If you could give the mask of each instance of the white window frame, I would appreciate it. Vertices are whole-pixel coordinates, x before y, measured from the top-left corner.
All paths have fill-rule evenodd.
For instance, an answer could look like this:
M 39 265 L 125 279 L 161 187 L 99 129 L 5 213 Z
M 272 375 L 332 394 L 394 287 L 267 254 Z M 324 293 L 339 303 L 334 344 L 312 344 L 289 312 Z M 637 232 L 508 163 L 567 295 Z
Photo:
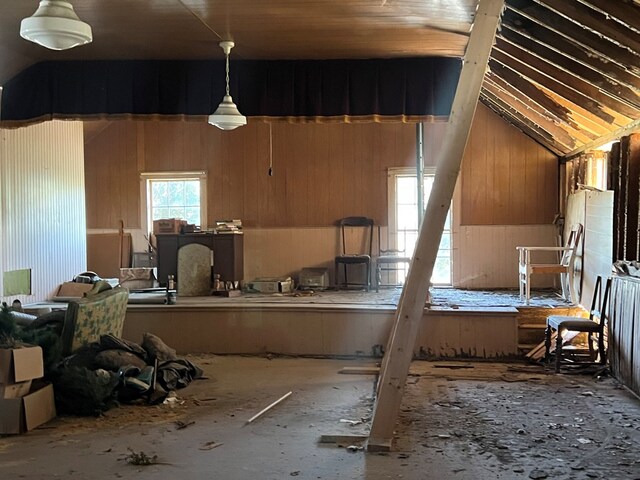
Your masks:
M 153 224 L 149 207 L 150 203 L 149 195 L 151 194 L 149 186 L 151 181 L 156 180 L 162 180 L 169 181 L 174 180 L 178 181 L 183 180 L 200 180 L 200 226 L 203 231 L 207 229 L 207 171 L 167 171 L 165 172 L 144 172 L 140 174 L 141 214 L 141 225 L 145 232 L 152 232 L 153 228 Z
M 397 240 L 398 234 L 397 229 L 396 206 L 397 195 L 396 186 L 396 177 L 401 176 L 416 176 L 416 169 L 413 167 L 392 167 L 387 169 L 388 212 L 387 249 L 398 249 Z M 437 284 L 440 286 L 450 286 L 453 284 L 454 266 L 453 230 L 454 224 L 453 213 L 453 200 L 449 210 L 450 220 L 450 227 L 449 231 L 450 239 L 450 284 Z M 435 167 L 423 167 L 423 176 L 434 176 L 436 171 Z

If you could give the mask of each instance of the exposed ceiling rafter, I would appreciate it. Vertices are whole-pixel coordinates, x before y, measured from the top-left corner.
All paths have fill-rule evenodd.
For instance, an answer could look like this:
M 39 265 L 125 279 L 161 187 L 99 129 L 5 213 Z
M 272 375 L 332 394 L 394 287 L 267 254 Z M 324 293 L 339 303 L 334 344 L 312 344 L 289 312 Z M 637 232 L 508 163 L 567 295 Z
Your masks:
M 640 95 L 637 90 L 631 88 L 603 75 L 599 72 L 571 58 L 561 54 L 512 30 L 506 28 L 501 31 L 500 38 L 504 41 L 522 49 L 528 53 L 551 65 L 554 69 L 559 69 L 575 77 L 580 80 L 588 83 L 592 86 L 605 92 L 610 96 L 628 104 L 636 108 L 640 107 Z
M 628 28 L 640 34 L 640 11 L 635 7 L 631 1 L 619 0 L 615 1 L 609 0 L 577 0 L 581 3 L 598 11 Z
M 611 20 L 609 16 L 575 1 L 559 0 L 533 0 L 537 3 L 549 9 L 573 23 L 580 28 L 588 30 L 597 35 L 611 42 L 636 54 L 640 53 L 640 34 L 615 21 Z
M 591 31 L 577 27 L 574 23 L 556 14 L 552 11 L 542 7 L 534 5 L 527 7 L 526 11 L 523 9 L 519 9 L 512 4 L 513 0 L 509 0 L 508 9 L 520 14 L 522 16 L 563 36 L 570 41 L 589 50 L 596 55 L 601 55 L 609 61 L 616 63 L 624 68 L 632 69 L 636 73 L 640 73 L 640 58 L 632 52 L 609 41 Z
M 557 150 L 563 151 L 575 149 L 577 141 L 573 138 L 564 130 L 552 121 L 527 106 L 515 98 L 510 96 L 492 84 L 485 81 L 483 88 L 483 94 L 493 98 L 496 103 L 509 110 L 524 123 L 536 129 L 541 136 L 547 139 L 547 143 L 554 146 L 558 145 Z
M 527 108 L 535 112 L 542 117 L 553 123 L 581 143 L 586 143 L 596 139 L 599 136 L 577 125 L 573 126 L 554 115 L 553 113 L 541 106 L 499 77 L 490 72 L 485 77 L 485 84 L 492 85 Z
M 579 63 L 596 71 L 604 77 L 620 83 L 640 93 L 640 76 L 635 75 L 618 64 L 610 61 L 602 56 L 579 46 L 546 27 L 529 21 L 512 11 L 510 15 L 505 15 L 502 25 L 502 34 L 506 36 L 513 32 L 560 54 L 567 58 Z M 525 27 L 525 23 L 530 24 Z

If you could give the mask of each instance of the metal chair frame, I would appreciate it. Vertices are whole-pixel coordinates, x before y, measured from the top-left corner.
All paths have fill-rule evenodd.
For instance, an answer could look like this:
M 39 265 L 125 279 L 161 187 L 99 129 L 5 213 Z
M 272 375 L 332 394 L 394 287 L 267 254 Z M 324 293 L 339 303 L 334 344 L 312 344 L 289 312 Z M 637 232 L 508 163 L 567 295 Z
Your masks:
M 341 219 L 338 223 L 340 227 L 342 240 L 341 249 L 342 247 L 341 255 L 335 256 L 335 283 L 337 290 L 342 287 L 357 286 L 366 287 L 367 291 L 370 291 L 371 285 L 371 263 L 373 243 L 373 230 L 374 222 L 372 218 L 354 216 Z M 368 229 L 367 241 L 368 245 L 366 249 L 367 253 L 348 253 L 346 237 L 346 228 L 361 228 L 359 227 Z M 366 266 L 366 283 L 349 282 L 347 265 L 359 265 L 357 264 Z M 339 266 L 343 264 L 344 282 L 340 282 L 339 273 Z

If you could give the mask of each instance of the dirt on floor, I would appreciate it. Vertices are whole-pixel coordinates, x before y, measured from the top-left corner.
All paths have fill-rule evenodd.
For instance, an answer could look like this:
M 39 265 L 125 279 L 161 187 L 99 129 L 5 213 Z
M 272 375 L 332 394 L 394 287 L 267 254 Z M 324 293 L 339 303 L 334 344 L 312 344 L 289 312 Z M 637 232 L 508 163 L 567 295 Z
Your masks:
M 439 363 L 415 363 L 405 393 L 396 445 L 401 450 L 412 453 L 410 458 L 435 457 L 441 465 L 450 465 L 444 478 L 470 479 L 477 478 L 587 479 L 591 478 L 640 479 L 640 403 L 611 378 L 577 374 L 555 375 L 543 368 L 515 365 L 472 363 Z
M 293 477 L 304 479 L 543 479 L 640 479 L 640 402 L 610 378 L 573 374 L 556 375 L 540 366 L 478 362 L 414 362 L 406 386 L 392 453 L 367 454 L 355 437 L 367 434 L 372 413 L 375 375 L 346 375 L 338 373 L 343 366 L 370 365 L 374 362 L 320 359 L 271 358 L 202 355 L 188 357 L 203 367 L 207 377 L 178 392 L 174 400 L 158 406 L 127 405 L 110 410 L 101 418 L 61 417 L 26 435 L 0 438 L 0 478 L 157 479 L 281 479 Z M 247 420 L 290 390 L 293 394 L 250 424 Z M 317 442 L 322 435 L 348 436 L 355 440 L 328 444 Z

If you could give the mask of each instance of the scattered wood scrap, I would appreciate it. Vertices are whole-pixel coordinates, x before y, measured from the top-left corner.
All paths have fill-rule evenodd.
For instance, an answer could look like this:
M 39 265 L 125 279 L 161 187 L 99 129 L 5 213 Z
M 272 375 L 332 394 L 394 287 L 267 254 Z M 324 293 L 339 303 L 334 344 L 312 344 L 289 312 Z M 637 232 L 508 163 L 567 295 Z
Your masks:
M 438 368 L 457 369 L 471 369 L 475 367 L 471 365 L 434 365 L 434 368 Z
M 525 357 L 530 360 L 534 361 L 538 361 L 544 358 L 545 354 L 545 341 L 543 341 L 527 353 Z M 569 343 L 573 339 L 580 334 L 580 332 L 566 331 L 563 335 L 563 344 Z M 555 348 L 557 339 L 557 332 L 554 331 L 551 336 L 551 342 L 550 353 L 555 352 Z
M 219 443 L 215 441 L 207 441 L 203 446 L 198 449 L 203 451 L 210 450 L 211 450 L 220 446 L 224 444 L 223 443 Z
M 344 367 L 338 372 L 341 374 L 367 375 L 378 375 L 380 372 L 380 367 Z
M 196 421 L 190 421 L 186 422 L 181 420 L 177 420 L 175 423 L 177 431 L 178 430 L 184 429 L 186 428 L 196 423 L 194 422 Z
M 366 442 L 369 436 L 365 435 L 322 435 L 317 443 L 324 444 L 335 444 L 339 446 L 345 446 L 357 444 Z
M 292 391 L 289 391 L 289 392 L 278 399 L 263 409 L 255 415 L 248 420 L 247 419 L 246 424 L 248 424 L 252 422 L 277 405 L 283 401 L 287 398 L 292 395 Z

